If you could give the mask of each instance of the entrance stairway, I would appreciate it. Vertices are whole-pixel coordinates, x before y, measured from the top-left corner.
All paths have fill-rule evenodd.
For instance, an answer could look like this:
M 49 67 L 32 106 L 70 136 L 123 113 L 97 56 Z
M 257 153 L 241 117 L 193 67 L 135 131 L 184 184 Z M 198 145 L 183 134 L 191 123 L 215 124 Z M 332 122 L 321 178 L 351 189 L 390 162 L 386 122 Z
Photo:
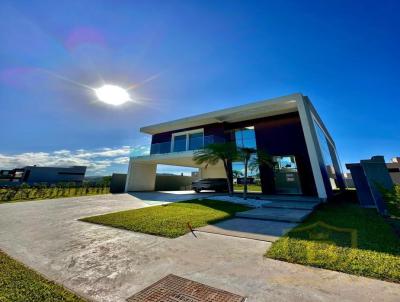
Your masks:
M 256 208 L 243 212 L 236 213 L 235 218 L 226 220 L 215 224 L 198 228 L 196 231 L 243 238 L 273 242 L 277 240 L 308 217 L 318 205 L 321 201 L 316 198 L 309 198 L 300 196 L 276 197 L 262 196 L 259 198 L 261 207 Z

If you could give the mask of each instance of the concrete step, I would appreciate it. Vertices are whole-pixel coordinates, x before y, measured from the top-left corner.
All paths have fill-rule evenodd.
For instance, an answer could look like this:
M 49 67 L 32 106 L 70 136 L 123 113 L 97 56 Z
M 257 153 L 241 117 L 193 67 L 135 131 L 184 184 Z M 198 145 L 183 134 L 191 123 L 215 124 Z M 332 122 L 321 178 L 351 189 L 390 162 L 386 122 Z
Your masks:
M 294 196 L 288 195 L 270 195 L 258 194 L 260 195 L 253 194 L 255 195 L 251 194 L 250 193 L 249 198 L 255 198 L 263 200 L 274 201 L 288 201 L 303 202 L 320 203 L 322 200 L 320 198 L 311 196 L 306 196 L 292 195 Z
M 279 208 L 257 208 L 248 211 L 236 213 L 235 217 L 241 218 L 254 219 L 265 220 L 278 221 L 298 223 L 303 221 L 311 214 L 313 210 L 304 209 L 300 210 L 301 209 Z
M 209 225 L 195 229 L 196 231 L 203 232 L 212 233 L 221 235 L 237 237 L 258 240 L 270 242 L 273 242 L 277 240 L 297 225 L 297 223 L 284 222 L 278 221 L 268 221 L 255 219 L 233 218 L 211 225 Z
M 274 208 L 291 209 L 308 210 L 312 210 L 320 204 L 319 202 L 314 202 L 294 201 L 274 201 L 270 203 L 266 203 L 261 206 L 264 208 Z

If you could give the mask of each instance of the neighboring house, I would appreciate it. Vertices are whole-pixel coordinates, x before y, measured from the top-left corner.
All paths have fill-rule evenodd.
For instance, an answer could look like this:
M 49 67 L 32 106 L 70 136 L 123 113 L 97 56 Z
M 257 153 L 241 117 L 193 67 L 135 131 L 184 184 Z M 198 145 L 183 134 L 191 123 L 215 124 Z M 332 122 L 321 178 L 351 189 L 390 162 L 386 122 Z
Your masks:
M 152 141 L 150 155 L 130 158 L 125 191 L 150 191 L 155 189 L 156 170 L 157 164 L 192 167 L 199 168 L 200 178 L 215 178 L 226 177 L 222 163 L 212 166 L 196 165 L 193 160 L 194 151 L 203 148 L 211 143 L 234 141 L 238 146 L 257 148 L 266 152 L 273 157 L 275 163 L 273 167 L 267 167 L 261 166 L 258 171 L 260 176 L 262 192 L 266 194 L 298 194 L 317 197 L 325 199 L 333 194 L 333 190 L 344 186 L 342 175 L 335 145 L 333 140 L 307 96 L 300 94 L 286 96 L 207 113 L 141 128 L 141 132 L 152 135 Z
M 380 214 L 384 215 L 388 214 L 382 191 L 382 189 L 391 190 L 394 184 L 387 165 L 383 156 L 377 155 L 368 159 L 362 160 L 358 163 L 350 163 L 346 164 L 346 168 L 350 170 L 356 191 L 359 203 L 364 207 L 375 207 Z
M 394 184 L 400 185 L 400 157 L 393 157 L 389 163 L 385 163 L 388 170 L 390 176 Z M 354 181 L 353 181 L 351 173 L 343 173 L 345 183 L 347 188 L 354 188 Z
M 354 181 L 353 181 L 351 173 L 349 173 L 345 172 L 344 174 L 343 172 L 343 177 L 345 184 L 347 188 L 355 188 Z
M 386 164 L 386 165 L 388 169 L 390 176 L 391 177 L 394 184 L 400 185 L 400 157 L 395 157 L 390 160 L 392 161 Z
M 0 185 L 13 185 L 23 183 L 33 184 L 36 183 L 41 183 L 54 184 L 62 182 L 73 182 L 79 184 L 83 182 L 86 170 L 86 166 L 58 167 L 47 167 L 31 166 L 27 166 L 23 168 L 18 168 L 10 170 L 0 170 Z

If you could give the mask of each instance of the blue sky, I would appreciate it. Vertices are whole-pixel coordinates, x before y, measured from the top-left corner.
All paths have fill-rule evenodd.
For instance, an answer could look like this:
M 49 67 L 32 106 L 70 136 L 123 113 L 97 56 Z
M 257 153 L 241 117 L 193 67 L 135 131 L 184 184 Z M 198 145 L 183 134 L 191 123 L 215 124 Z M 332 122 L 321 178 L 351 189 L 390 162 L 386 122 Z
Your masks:
M 10 1 L 2 0 L 0 14 L 0 102 L 2 125 L 0 151 L 0 168 L 26 164 L 88 164 L 90 174 L 108 174 L 114 171 L 126 171 L 129 147 L 134 147 L 137 153 L 145 152 L 150 138 L 138 132 L 141 126 L 278 96 L 300 92 L 310 97 L 336 142 L 342 163 L 357 161 L 380 153 L 387 158 L 400 155 L 399 104 L 397 89 L 400 85 L 400 20 L 398 16 L 400 2 L 395 1 L 113 1 Z M 126 86 L 143 83 L 131 91 L 136 101 L 117 108 L 97 102 L 93 92 L 79 85 L 98 87 L 103 82 Z

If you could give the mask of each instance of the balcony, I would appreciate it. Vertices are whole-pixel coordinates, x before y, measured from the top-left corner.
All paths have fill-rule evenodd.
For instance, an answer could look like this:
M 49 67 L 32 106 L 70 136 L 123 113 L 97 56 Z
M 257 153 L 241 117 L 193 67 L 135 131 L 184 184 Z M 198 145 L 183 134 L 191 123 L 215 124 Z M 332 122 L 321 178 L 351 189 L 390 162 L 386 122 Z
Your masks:
M 160 143 L 151 144 L 150 155 L 157 154 L 161 154 L 182 152 L 198 150 L 202 149 L 208 145 L 214 143 L 221 143 L 225 141 L 224 138 L 212 135 L 207 136 L 199 135 L 190 137 L 180 136 L 175 136 L 172 143 L 171 141 Z

